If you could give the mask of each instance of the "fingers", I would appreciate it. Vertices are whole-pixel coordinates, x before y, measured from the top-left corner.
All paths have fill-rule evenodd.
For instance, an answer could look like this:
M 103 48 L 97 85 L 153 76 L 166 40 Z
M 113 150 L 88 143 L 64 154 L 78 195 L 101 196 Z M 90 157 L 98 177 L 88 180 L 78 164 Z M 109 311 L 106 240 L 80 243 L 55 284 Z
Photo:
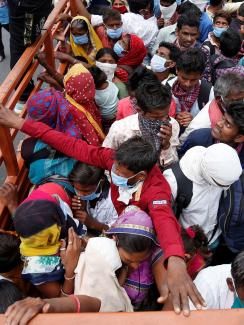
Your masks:
M 75 195 L 72 199 L 72 209 L 75 210 L 79 210 L 81 209 L 83 205 L 80 199 L 76 196 Z
M 162 304 L 168 299 L 169 295 L 169 289 L 167 285 L 168 284 L 164 284 L 161 288 L 160 293 L 160 297 L 157 299 L 158 303 L 162 303 Z
M 65 258 L 66 252 L 66 241 L 63 239 L 61 239 L 60 242 L 61 242 L 60 249 L 60 257 L 62 261 L 63 263 Z
M 176 289 L 171 291 L 172 298 L 172 302 L 174 310 L 176 314 L 180 314 L 181 310 L 180 295 L 180 294 L 179 290 Z
M 197 310 L 202 309 L 202 307 L 206 307 L 206 304 L 203 298 L 193 282 L 189 283 L 189 297 Z

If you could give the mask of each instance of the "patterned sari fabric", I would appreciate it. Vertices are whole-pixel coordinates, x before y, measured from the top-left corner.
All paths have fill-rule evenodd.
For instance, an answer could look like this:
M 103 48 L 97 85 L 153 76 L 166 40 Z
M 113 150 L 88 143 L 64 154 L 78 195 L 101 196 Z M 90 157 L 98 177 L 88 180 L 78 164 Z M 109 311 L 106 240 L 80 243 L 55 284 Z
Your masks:
M 83 136 L 88 143 L 94 145 L 100 145 L 102 141 L 105 137 L 101 128 L 101 116 L 99 110 L 95 104 L 94 100 L 95 94 L 95 86 L 93 78 L 89 71 L 81 64 L 76 64 L 72 66 L 64 78 L 65 93 L 65 97 L 67 101 L 67 107 L 74 117 L 76 122 L 79 127 L 81 131 Z
M 157 243 L 156 235 L 153 226 L 151 218 L 143 211 L 136 207 L 130 206 L 126 210 L 119 218 L 113 226 L 105 233 L 112 234 L 127 234 L 136 235 L 149 238 L 154 242 L 152 247 L 150 256 L 146 260 L 142 261 L 137 269 L 133 270 L 129 273 L 125 282 L 124 287 L 127 293 L 130 298 L 133 305 L 136 309 L 140 306 L 147 297 L 149 290 L 151 286 L 154 282 L 152 271 L 152 267 L 155 262 L 163 255 L 161 250 Z
M 63 277 L 64 271 L 59 254 L 60 243 L 60 239 L 67 237 L 68 228 L 72 226 L 79 235 L 83 233 L 81 225 L 73 219 L 71 209 L 69 213 L 68 204 L 58 196 L 52 195 L 39 189 L 35 189 L 30 195 L 17 209 L 13 218 L 15 228 L 20 237 L 21 242 L 20 251 L 24 264 L 22 273 L 23 279 L 30 281 L 33 285 L 38 285 L 42 283 L 54 281 L 62 281 Z M 47 191 L 47 183 L 44 190 Z M 53 188 L 53 183 L 49 185 Z

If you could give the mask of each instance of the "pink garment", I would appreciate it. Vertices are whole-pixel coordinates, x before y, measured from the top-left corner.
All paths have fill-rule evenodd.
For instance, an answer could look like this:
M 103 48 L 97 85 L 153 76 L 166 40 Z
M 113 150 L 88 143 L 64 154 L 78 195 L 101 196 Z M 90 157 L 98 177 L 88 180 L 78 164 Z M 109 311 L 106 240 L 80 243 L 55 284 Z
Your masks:
M 222 118 L 223 114 L 218 105 L 215 99 L 213 99 L 209 106 L 209 116 L 211 124 L 211 128 L 214 128 L 218 121 L 220 121 Z
M 119 120 L 131 115 L 134 114 L 132 106 L 130 99 L 130 97 L 126 97 L 126 98 L 121 99 L 118 104 L 117 114 L 116 116 L 116 120 Z M 169 116 L 171 117 L 175 117 L 176 113 L 176 104 L 174 100 L 172 98 L 169 112 Z

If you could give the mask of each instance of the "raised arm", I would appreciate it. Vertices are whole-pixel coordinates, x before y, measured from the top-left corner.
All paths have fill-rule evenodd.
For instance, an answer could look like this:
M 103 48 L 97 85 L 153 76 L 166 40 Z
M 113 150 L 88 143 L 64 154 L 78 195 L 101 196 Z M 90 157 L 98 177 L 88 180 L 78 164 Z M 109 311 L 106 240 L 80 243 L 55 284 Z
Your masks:
M 114 151 L 111 149 L 104 148 L 88 145 L 85 141 L 68 136 L 60 132 L 54 130 L 45 124 L 31 120 L 24 120 L 8 109 L 1 105 L 0 106 L 0 125 L 7 127 L 12 128 L 18 129 L 27 134 L 33 137 L 40 139 L 52 147 L 68 156 L 91 165 L 93 165 L 105 169 L 110 170 L 112 166 L 113 162 L 113 155 Z
M 75 5 L 77 9 L 77 14 L 85 17 L 90 21 L 91 21 L 91 16 L 89 12 L 87 10 L 83 3 L 83 0 L 72 0 Z

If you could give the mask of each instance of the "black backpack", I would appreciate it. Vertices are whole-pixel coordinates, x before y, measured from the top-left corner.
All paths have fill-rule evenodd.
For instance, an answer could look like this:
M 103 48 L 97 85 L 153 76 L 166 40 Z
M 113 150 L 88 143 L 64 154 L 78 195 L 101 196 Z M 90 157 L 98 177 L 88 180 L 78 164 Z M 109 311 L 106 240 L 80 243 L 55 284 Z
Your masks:
M 189 205 L 193 195 L 193 182 L 186 177 L 182 171 L 178 161 L 178 163 L 174 164 L 171 168 L 176 180 L 177 184 L 177 195 L 175 200 L 174 201 L 174 210 L 177 220 L 180 216 L 183 209 L 187 207 Z

